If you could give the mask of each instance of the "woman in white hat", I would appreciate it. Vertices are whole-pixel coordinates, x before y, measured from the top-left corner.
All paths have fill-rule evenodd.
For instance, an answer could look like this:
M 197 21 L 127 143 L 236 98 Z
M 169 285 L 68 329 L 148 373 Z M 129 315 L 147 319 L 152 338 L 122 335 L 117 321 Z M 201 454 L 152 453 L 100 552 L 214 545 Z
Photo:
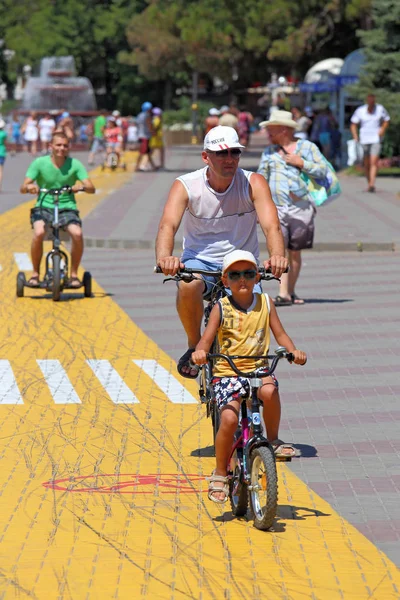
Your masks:
M 275 300 L 276 306 L 286 306 L 294 304 L 304 304 L 304 300 L 297 296 L 295 288 L 301 269 L 301 251 L 313 247 L 315 207 L 311 202 L 306 184 L 300 176 L 302 171 L 312 177 L 325 179 L 328 168 L 317 146 L 308 140 L 295 139 L 294 135 L 297 130 L 297 124 L 289 111 L 277 110 L 272 113 L 269 121 L 260 122 L 260 128 L 267 128 L 270 144 L 263 152 L 258 170 L 267 180 L 270 186 L 272 197 L 276 205 L 288 255 L 290 268 L 289 273 L 282 276 L 279 293 Z
M 6 145 L 7 135 L 6 131 L 5 130 L 5 125 L 6 125 L 4 120 L 0 118 L 0 191 L 3 177 L 3 168 L 5 161 L 7 153 Z

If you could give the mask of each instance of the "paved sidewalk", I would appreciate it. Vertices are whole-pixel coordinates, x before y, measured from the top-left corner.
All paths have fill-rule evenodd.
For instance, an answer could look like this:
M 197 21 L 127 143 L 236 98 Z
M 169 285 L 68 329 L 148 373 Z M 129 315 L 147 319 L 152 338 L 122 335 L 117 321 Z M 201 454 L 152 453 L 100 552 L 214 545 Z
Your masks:
M 317 225 L 316 248 L 332 251 L 306 253 L 298 291 L 307 301 L 305 306 L 282 308 L 280 314 L 291 336 L 311 357 L 305 369 L 283 365 L 279 375 L 283 403 L 282 438 L 295 442 L 302 451 L 304 457 L 291 463 L 291 468 L 336 510 L 353 524 L 400 567 L 400 385 L 398 361 L 400 338 L 399 294 L 400 290 L 399 251 L 391 252 L 392 244 L 399 248 L 400 226 L 400 179 L 378 179 L 376 195 L 363 193 L 364 181 L 360 178 L 343 178 L 343 196 L 332 204 L 320 210 Z M 175 360 L 187 345 L 174 309 L 174 284 L 162 285 L 162 277 L 152 275 L 154 240 L 163 205 L 171 183 L 178 174 L 201 167 L 200 148 L 184 147 L 168 150 L 167 157 L 168 172 L 135 174 L 126 186 L 104 199 L 84 221 L 85 235 L 95 247 L 86 247 L 84 266 L 142 330 Z M 15 176 L 20 183 L 22 167 L 19 158 L 8 160 L 4 190 L 0 197 L 5 207 L 27 199 L 16 192 Z M 257 168 L 260 149 L 253 148 L 242 160 L 243 166 Z M 358 241 L 377 252 L 344 252 L 345 248 L 357 249 Z M 276 292 L 276 284 L 272 283 L 266 288 L 273 296 Z
M 108 246 L 153 248 L 161 212 L 171 184 L 179 174 L 202 167 L 201 148 L 197 147 L 174 147 L 167 152 L 167 171 L 155 173 L 150 172 L 137 174 L 128 185 L 113 196 L 104 200 L 85 222 L 85 233 L 89 243 L 95 246 Z M 331 204 L 320 209 L 317 221 L 315 245 L 315 250 L 392 250 L 395 244 L 398 250 L 400 246 L 400 198 L 397 194 L 400 190 L 400 178 L 378 178 L 376 194 L 364 193 L 365 183 L 364 178 L 343 176 L 341 179 L 343 190 L 342 196 Z M 242 167 L 256 171 L 262 148 L 258 141 L 244 155 L 241 161 Z M 177 234 L 177 245 L 181 242 L 181 233 Z

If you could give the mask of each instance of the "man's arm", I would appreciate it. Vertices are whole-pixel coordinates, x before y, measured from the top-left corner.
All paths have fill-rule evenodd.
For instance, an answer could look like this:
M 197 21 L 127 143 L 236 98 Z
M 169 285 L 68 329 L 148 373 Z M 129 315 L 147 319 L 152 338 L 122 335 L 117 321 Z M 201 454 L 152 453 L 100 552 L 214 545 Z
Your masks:
M 352 122 L 350 125 L 350 129 L 353 139 L 357 142 L 359 141 L 358 128 L 357 124 Z
M 379 130 L 379 137 L 382 138 L 383 138 L 387 129 L 389 125 L 390 121 L 391 120 L 387 119 L 382 124 Z
M 80 181 L 79 181 L 71 187 L 73 193 L 82 192 L 84 192 L 88 194 L 94 194 L 96 190 L 94 185 L 92 181 L 88 178 L 85 178 Z
M 263 264 L 267 267 L 271 267 L 272 272 L 275 277 L 279 278 L 286 269 L 288 265 L 288 261 L 285 255 L 285 250 L 284 241 L 276 207 L 272 199 L 269 184 L 262 175 L 253 173 L 250 180 L 251 193 L 259 222 L 267 241 L 267 246 L 270 259 Z
M 27 193 L 38 194 L 39 192 L 39 188 L 32 178 L 28 177 L 25 177 L 24 181 L 20 188 L 20 192 L 24 194 Z
M 185 187 L 178 179 L 172 185 L 160 222 L 156 242 L 156 259 L 157 265 L 161 267 L 164 275 L 174 275 L 178 272 L 179 268 L 183 268 L 183 264 L 178 257 L 172 256 L 174 244 L 175 235 L 179 227 L 185 210 L 188 204 L 188 195 Z

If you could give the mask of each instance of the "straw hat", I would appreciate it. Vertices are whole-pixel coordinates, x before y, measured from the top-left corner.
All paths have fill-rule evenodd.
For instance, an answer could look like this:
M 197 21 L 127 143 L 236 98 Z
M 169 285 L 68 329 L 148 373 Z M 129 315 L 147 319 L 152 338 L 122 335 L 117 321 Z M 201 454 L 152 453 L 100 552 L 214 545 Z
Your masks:
M 293 119 L 291 112 L 282 110 L 274 110 L 271 115 L 269 120 L 261 122 L 259 125 L 260 128 L 264 128 L 273 125 L 279 125 L 293 128 L 297 129 L 298 125 Z

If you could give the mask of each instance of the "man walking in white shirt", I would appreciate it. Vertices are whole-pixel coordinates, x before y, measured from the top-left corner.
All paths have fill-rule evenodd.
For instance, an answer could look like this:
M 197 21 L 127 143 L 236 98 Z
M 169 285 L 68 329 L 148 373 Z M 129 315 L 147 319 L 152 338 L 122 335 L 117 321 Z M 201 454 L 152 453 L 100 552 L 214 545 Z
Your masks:
M 361 143 L 364 153 L 364 165 L 365 173 L 368 183 L 368 192 L 375 192 L 375 182 L 377 171 L 377 165 L 381 148 L 381 142 L 389 124 L 390 117 L 385 108 L 381 105 L 376 103 L 376 97 L 373 93 L 367 95 L 367 103 L 357 108 L 351 119 L 350 129 L 354 140 Z

